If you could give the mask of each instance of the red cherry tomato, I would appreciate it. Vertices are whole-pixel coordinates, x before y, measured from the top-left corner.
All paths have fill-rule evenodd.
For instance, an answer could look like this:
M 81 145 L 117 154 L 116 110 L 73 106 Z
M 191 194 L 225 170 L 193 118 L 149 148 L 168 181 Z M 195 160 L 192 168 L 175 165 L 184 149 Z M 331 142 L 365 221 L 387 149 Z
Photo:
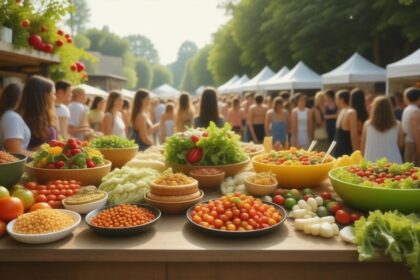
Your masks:
M 361 217 L 362 216 L 356 213 L 352 213 L 350 216 L 351 222 L 354 222 L 360 219 Z
M 273 198 L 273 202 L 279 205 L 284 205 L 285 200 L 283 196 L 279 194 L 277 196 L 276 194 Z
M 322 200 L 331 200 L 332 198 L 332 196 L 330 192 L 323 192 L 319 195 L 324 199 Z
M 36 196 L 36 202 L 46 202 L 48 201 L 47 197 L 43 194 L 40 194 Z
M 343 225 L 347 225 L 351 223 L 351 219 L 349 213 L 347 211 L 343 210 L 338 210 L 335 215 L 337 222 Z

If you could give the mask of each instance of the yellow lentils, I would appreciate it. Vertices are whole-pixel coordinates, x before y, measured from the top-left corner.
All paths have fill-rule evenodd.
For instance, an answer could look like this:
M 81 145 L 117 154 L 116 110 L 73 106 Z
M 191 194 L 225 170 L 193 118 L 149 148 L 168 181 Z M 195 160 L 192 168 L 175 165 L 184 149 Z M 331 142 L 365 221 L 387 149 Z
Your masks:
M 39 234 L 55 232 L 59 231 L 72 226 L 75 222 L 71 216 L 65 213 L 52 209 L 42 209 L 19 216 L 16 221 L 13 228 L 14 232 L 22 234 Z

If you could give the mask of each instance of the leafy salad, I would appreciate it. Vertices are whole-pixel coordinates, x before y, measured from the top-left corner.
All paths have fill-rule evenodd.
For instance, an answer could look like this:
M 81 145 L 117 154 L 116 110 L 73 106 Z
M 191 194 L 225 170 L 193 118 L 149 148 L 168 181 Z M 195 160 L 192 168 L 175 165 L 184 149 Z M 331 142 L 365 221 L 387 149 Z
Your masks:
M 189 129 L 185 132 L 176 134 L 166 139 L 164 154 L 166 158 L 166 162 L 170 164 L 187 164 L 204 166 L 233 164 L 245 161 L 248 157 L 240 143 L 240 137 L 231 131 L 231 127 L 229 124 L 225 124 L 223 128 L 218 128 L 212 121 L 207 129 L 200 128 L 198 129 Z
M 136 147 L 134 140 L 129 140 L 119 136 L 113 135 L 106 135 L 108 136 L 103 136 L 96 138 L 90 142 L 90 146 L 93 148 L 100 149 L 112 149 L 127 148 L 131 148 Z
M 411 273 L 415 279 L 420 279 L 420 219 L 416 214 L 404 215 L 396 211 L 383 213 L 378 210 L 373 212 L 366 218 L 362 217 L 360 220 L 356 221 L 354 227 L 355 241 L 358 246 L 359 260 L 364 261 L 371 260 L 378 255 L 379 250 L 384 251 L 386 255 L 390 256 L 395 262 L 404 262 L 410 269 Z
M 418 168 L 414 167 L 414 164 L 410 163 L 398 164 L 388 162 L 387 158 L 383 158 L 374 163 L 364 160 L 358 165 L 345 167 L 335 170 L 332 175 L 336 178 L 345 182 L 372 187 L 382 187 L 396 189 L 416 189 L 420 188 L 420 172 Z

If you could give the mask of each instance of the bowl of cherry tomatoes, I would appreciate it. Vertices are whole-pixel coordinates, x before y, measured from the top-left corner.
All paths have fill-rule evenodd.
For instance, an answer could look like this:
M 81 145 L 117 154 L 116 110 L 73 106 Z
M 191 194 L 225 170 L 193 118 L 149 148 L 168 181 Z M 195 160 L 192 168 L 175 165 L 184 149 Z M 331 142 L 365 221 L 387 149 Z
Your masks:
M 187 212 L 186 216 L 189 222 L 192 226 L 205 233 L 212 235 L 223 237 L 239 238 L 244 237 L 254 237 L 269 233 L 277 229 L 283 224 L 287 217 L 286 211 L 280 206 L 273 203 L 265 202 L 259 199 L 239 193 L 225 195 L 219 198 L 201 202 L 191 207 Z
M 275 174 L 277 178 L 279 187 L 284 188 L 295 188 L 316 187 L 322 184 L 328 177 L 328 173 L 334 166 L 335 158 L 329 156 L 323 163 L 322 161 L 325 155 L 324 152 L 311 151 L 311 152 L 301 149 L 292 148 L 288 150 L 274 151 L 261 155 L 255 156 L 252 160 L 253 166 L 256 172 L 271 172 Z

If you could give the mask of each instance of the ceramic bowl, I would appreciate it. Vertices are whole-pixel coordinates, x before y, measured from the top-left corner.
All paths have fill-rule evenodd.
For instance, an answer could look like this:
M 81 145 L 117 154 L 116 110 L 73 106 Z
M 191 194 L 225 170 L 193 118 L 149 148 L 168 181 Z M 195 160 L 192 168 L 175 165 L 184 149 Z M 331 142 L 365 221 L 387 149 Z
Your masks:
M 221 169 L 220 172 L 216 174 L 207 175 L 199 174 L 195 172 L 197 170 L 191 170 L 189 174 L 190 176 L 198 181 L 198 186 L 199 184 L 200 189 L 207 190 L 218 189 L 223 181 L 225 177 L 225 172 Z
M 4 174 L 0 176 L 0 186 L 3 186 L 7 188 L 11 188 L 14 185 L 18 183 L 23 174 L 25 169 L 25 165 L 27 160 L 27 156 L 20 154 L 11 154 L 14 156 L 19 159 L 19 160 L 15 162 L 7 163 L 0 164 L 0 174 Z
M 155 200 L 148 197 L 149 193 L 146 193 L 145 197 L 144 197 L 146 202 L 160 209 L 163 213 L 172 214 L 184 214 L 187 210 L 188 208 L 202 200 L 204 193 L 203 191 L 200 191 L 200 196 L 196 198 L 190 200 L 180 201 L 170 201 L 172 202 Z
M 244 182 L 246 189 L 248 193 L 254 196 L 264 196 L 269 195 L 275 192 L 278 187 L 278 183 L 276 179 L 275 181 L 276 182 L 270 185 L 263 185 L 254 183 L 249 180 L 249 178 L 254 176 L 250 176 L 250 177 L 246 178 Z
M 106 205 L 108 197 L 108 193 L 104 192 L 105 193 L 104 197 L 96 201 L 91 202 L 82 204 L 67 204 L 65 199 L 62 200 L 62 205 L 63 203 L 64 208 L 78 213 L 81 214 L 86 214 L 94 210 L 99 208 L 103 208 Z
M 115 168 L 120 168 L 125 165 L 125 164 L 136 156 L 138 152 L 138 146 L 136 145 L 135 147 L 130 148 L 126 148 L 104 149 L 100 148 L 96 149 L 99 150 L 103 155 L 105 159 L 110 161 L 112 163 L 112 167 Z

